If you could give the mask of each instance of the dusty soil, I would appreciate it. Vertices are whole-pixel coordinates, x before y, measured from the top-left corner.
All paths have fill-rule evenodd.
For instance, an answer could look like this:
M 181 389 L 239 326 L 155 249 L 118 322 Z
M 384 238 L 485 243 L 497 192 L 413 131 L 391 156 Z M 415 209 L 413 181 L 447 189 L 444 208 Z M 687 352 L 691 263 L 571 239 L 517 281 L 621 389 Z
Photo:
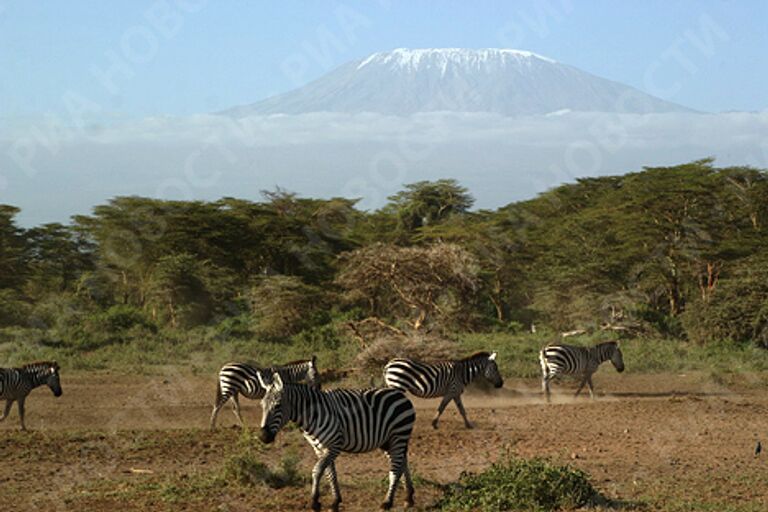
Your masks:
M 719 386 L 700 375 L 620 375 L 601 371 L 595 379 L 599 394 L 596 400 L 570 398 L 571 384 L 557 386 L 559 393 L 551 405 L 544 404 L 534 380 L 507 381 L 505 388 L 494 393 L 470 392 L 464 401 L 477 429 L 466 431 L 453 405 L 445 413 L 438 432 L 429 426 L 437 401 L 414 400 L 419 412 L 410 453 L 411 466 L 417 477 L 417 510 L 426 510 L 441 492 L 435 484 L 455 481 L 462 471 L 480 471 L 508 451 L 524 457 L 543 456 L 578 467 L 590 474 L 596 487 L 612 501 L 610 508 L 648 510 L 768 510 L 768 453 L 754 454 L 757 439 L 768 442 L 768 396 L 763 389 Z M 27 402 L 27 433 L 19 432 L 16 408 L 0 427 L 0 503 L 13 510 L 105 510 L 275 511 L 308 509 L 308 485 L 275 490 L 262 486 L 228 485 L 221 480 L 223 463 L 249 441 L 242 435 L 228 406 L 219 415 L 219 429 L 212 433 L 207 428 L 214 388 L 211 376 L 189 376 L 170 369 L 159 377 L 102 374 L 68 376 L 63 380 L 64 395 L 56 400 L 47 389 L 36 390 Z M 380 453 L 341 456 L 337 463 L 346 512 L 374 510 L 385 492 L 386 461 Z M 287 430 L 270 449 L 253 442 L 263 461 L 276 465 L 287 454 L 297 454 L 302 472 L 308 475 L 315 457 L 296 430 Z M 243 400 L 246 421 L 255 426 L 260 418 L 260 404 Z

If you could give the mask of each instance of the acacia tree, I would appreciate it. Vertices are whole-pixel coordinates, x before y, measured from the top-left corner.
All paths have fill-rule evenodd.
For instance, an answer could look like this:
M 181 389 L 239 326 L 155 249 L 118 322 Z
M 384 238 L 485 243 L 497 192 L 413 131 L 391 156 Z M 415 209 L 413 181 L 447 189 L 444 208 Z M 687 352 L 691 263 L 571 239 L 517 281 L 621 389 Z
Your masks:
M 479 283 L 479 267 L 474 257 L 466 250 L 455 244 L 438 244 L 421 247 L 401 247 L 393 245 L 376 244 L 342 255 L 342 267 L 335 281 L 346 290 L 349 298 L 367 303 L 369 311 L 373 316 L 403 318 L 415 330 L 420 329 L 428 319 L 447 319 L 453 314 L 466 312 L 466 307 L 472 302 Z
M 459 185 L 457 181 L 452 179 L 443 179 L 434 182 L 424 181 L 406 185 L 404 190 L 390 197 L 390 204 L 385 208 L 395 213 L 398 219 L 399 227 L 408 234 L 424 226 L 432 225 L 442 221 L 454 215 L 466 213 L 475 201 L 465 188 Z

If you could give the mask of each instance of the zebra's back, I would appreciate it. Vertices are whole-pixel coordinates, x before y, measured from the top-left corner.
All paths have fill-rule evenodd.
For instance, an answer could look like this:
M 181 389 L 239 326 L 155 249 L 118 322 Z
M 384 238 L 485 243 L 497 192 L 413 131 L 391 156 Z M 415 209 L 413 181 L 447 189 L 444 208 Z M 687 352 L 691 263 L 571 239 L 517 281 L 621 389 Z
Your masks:
M 590 370 L 593 365 L 591 360 L 589 348 L 577 346 L 560 344 L 547 345 L 541 350 L 540 357 L 543 370 L 545 374 L 563 374 L 570 375 L 583 373 Z
M 402 358 L 396 358 L 387 363 L 384 370 L 385 386 L 409 392 L 418 397 L 425 398 L 432 398 L 443 396 L 446 391 L 445 387 L 450 380 L 452 367 L 449 362 L 431 363 L 433 364 Z
M 375 388 L 364 390 L 340 389 L 320 392 L 325 395 L 328 410 L 332 411 L 338 423 L 343 439 L 340 449 L 345 452 L 360 453 L 388 446 L 396 439 L 409 438 L 412 432 L 415 420 L 415 410 L 412 403 L 402 390 L 389 388 Z
M 248 398 L 257 399 L 264 397 L 264 390 L 260 385 L 258 381 L 258 374 L 260 368 L 250 364 L 234 362 L 224 365 L 219 372 L 219 377 L 220 395 L 227 396 L 238 393 Z

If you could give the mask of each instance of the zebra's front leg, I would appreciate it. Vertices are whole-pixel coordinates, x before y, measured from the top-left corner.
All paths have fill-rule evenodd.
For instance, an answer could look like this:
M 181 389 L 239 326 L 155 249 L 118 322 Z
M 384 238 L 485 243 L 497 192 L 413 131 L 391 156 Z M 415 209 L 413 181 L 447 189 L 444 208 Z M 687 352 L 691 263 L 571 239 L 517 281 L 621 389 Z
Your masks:
M 381 505 L 381 510 L 390 510 L 393 504 L 395 495 L 399 481 L 402 475 L 406 471 L 407 465 L 407 442 L 404 446 L 400 446 L 387 452 L 387 454 L 390 460 L 389 485 L 385 500 Z M 411 504 L 413 500 L 412 481 L 409 490 L 409 497 Z M 406 486 L 410 478 L 410 474 L 406 479 Z
M 320 451 L 319 459 L 312 471 L 312 485 L 311 506 L 312 510 L 317 512 L 321 510 L 320 495 L 320 481 L 327 468 L 333 464 L 337 453 L 326 450 L 321 452 Z
M 327 470 L 327 475 L 331 488 L 334 498 L 332 505 L 332 512 L 338 512 L 340 504 L 342 501 L 335 465 L 335 461 L 330 463 Z
M 590 398 L 593 399 L 595 398 L 592 380 L 592 376 L 590 374 L 587 378 L 587 383 L 590 395 Z
M 13 400 L 8 399 L 6 402 L 2 416 L 0 416 L 0 421 L 4 420 L 8 415 L 12 406 L 13 402 Z
M 431 423 L 434 429 L 438 429 L 438 423 L 441 416 L 448 404 L 452 399 L 450 396 L 444 396 L 439 406 L 438 405 L 438 410 L 436 415 L 433 419 Z
M 25 421 L 25 410 L 24 406 L 25 398 L 22 398 L 18 400 L 18 407 L 20 419 L 21 426 L 21 430 L 26 430 Z
M 460 395 L 456 397 L 455 396 L 454 401 L 464 421 L 466 429 L 474 429 L 474 424 L 468 420 L 466 412 Z
M 588 378 L 589 378 L 588 375 L 585 375 L 582 379 L 578 388 L 574 396 L 574 397 L 578 397 L 583 388 L 587 382 Z

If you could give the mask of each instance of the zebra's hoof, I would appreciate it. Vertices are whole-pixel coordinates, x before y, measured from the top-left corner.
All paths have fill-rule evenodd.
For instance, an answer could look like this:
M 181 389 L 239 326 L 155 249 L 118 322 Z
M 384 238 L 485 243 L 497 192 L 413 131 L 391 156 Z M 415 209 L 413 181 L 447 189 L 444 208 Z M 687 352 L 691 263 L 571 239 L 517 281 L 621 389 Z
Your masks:
M 405 508 L 412 508 L 415 504 L 415 502 L 412 496 L 409 496 L 406 500 L 405 504 Z
M 431 426 L 432 424 L 433 429 L 438 429 L 438 422 L 436 421 L 432 421 Z
M 384 502 L 383 504 L 382 502 L 380 509 L 383 510 L 390 510 L 392 507 L 392 503 L 390 502 Z
M 311 505 L 311 509 L 315 512 L 319 512 L 320 511 L 322 507 L 320 501 L 313 501 Z
M 468 429 L 474 429 L 475 427 L 475 425 L 473 423 L 469 422 L 465 424 L 465 427 Z

